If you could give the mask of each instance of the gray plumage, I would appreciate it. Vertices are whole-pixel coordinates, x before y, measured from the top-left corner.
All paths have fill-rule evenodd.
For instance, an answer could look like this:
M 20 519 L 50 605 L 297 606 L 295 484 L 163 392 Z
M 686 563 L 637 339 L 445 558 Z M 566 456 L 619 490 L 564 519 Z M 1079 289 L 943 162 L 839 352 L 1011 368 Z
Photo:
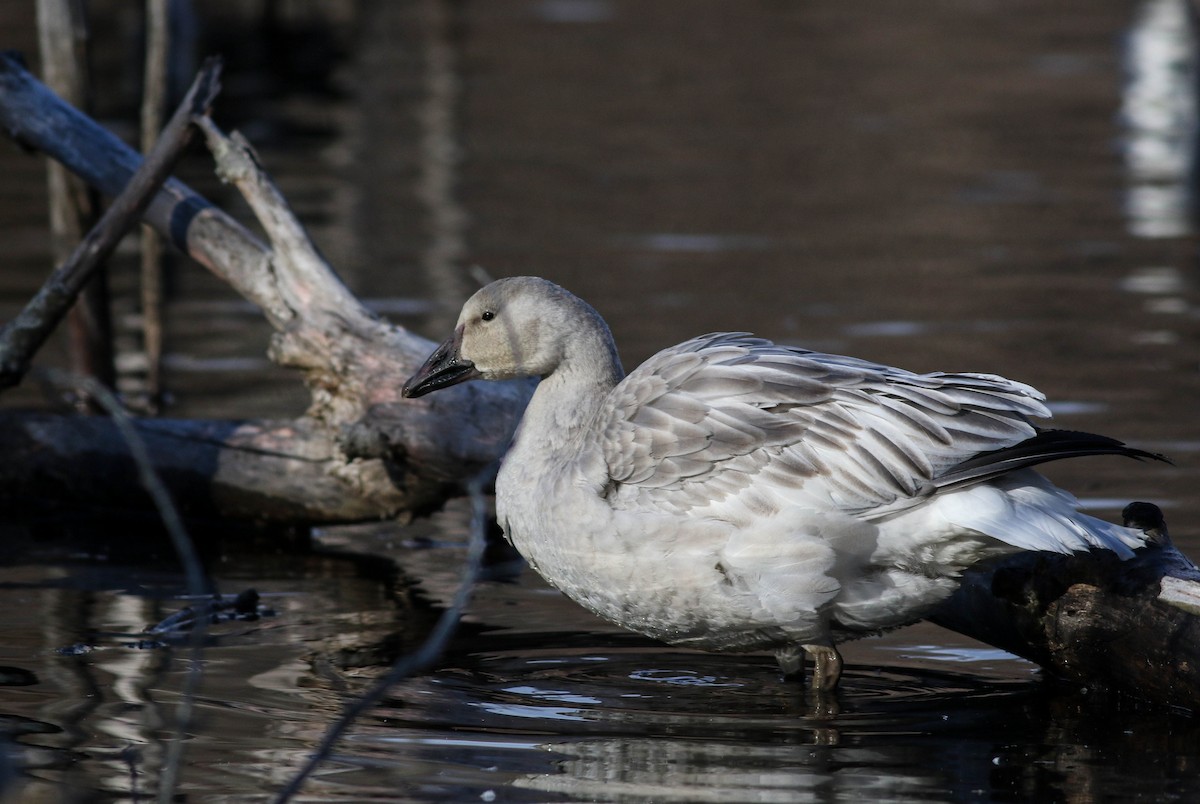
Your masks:
M 1094 453 L 1157 458 L 1098 435 L 1039 430 L 1030 419 L 1049 416 L 1042 394 L 1027 385 L 989 374 L 912 372 L 855 359 L 783 346 L 743 333 L 713 333 L 661 351 L 624 377 L 608 327 L 590 305 L 544 279 L 520 277 L 494 282 L 467 300 L 454 334 L 407 383 L 404 395 L 414 397 L 469 378 L 541 377 L 497 480 L 497 517 L 511 541 L 548 581 L 602 617 L 669 642 L 713 650 L 773 650 L 786 669 L 794 669 L 801 648 L 818 658 L 814 684 L 829 689 L 841 670 L 835 640 L 913 622 L 952 593 L 962 572 L 981 561 L 1018 550 L 1072 551 L 1097 548 L 1128 556 L 1144 542 L 1142 533 L 1080 514 L 1072 497 L 1027 467 L 1046 460 Z

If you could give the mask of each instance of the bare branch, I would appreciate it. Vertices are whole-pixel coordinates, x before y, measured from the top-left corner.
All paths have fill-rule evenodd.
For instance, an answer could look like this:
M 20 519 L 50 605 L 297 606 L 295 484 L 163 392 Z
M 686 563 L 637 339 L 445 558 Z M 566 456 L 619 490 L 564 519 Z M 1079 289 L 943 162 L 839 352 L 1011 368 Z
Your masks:
M 92 273 L 114 249 L 126 232 L 135 225 L 173 168 L 190 138 L 190 120 L 209 109 L 218 90 L 219 62 L 210 60 L 200 72 L 180 107 L 170 121 L 158 143 L 113 203 L 64 264 L 56 270 L 19 315 L 0 330 L 0 389 L 16 385 L 27 371 L 34 355 L 65 315 Z

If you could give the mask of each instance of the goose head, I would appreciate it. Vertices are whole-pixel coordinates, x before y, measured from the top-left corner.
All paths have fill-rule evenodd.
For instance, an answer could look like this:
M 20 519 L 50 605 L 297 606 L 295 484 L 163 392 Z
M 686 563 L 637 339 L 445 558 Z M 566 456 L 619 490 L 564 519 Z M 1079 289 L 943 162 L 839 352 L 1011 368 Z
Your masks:
M 464 304 L 453 334 L 439 346 L 402 388 L 403 397 L 413 398 L 472 379 L 501 380 L 523 377 L 547 377 L 579 350 L 579 344 L 597 340 L 611 345 L 611 336 L 601 318 L 591 307 L 554 283 L 535 277 L 514 277 L 495 281 L 478 291 Z M 607 352 L 615 357 L 615 348 L 607 346 Z

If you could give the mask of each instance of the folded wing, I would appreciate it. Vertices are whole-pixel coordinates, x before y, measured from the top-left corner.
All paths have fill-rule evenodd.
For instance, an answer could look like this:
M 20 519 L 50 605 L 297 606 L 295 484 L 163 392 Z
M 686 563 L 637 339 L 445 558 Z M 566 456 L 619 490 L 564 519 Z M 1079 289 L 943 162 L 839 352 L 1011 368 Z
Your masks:
M 610 478 L 607 494 L 615 507 L 680 511 L 704 509 L 735 497 L 754 510 L 798 503 L 863 515 L 933 493 L 940 478 L 976 456 L 1014 447 L 1039 433 L 1029 418 L 1049 416 L 1041 394 L 1029 386 L 992 375 L 939 373 L 917 374 L 864 361 L 781 346 L 741 333 L 717 333 L 699 337 L 658 353 L 627 376 L 609 396 L 598 431 Z M 983 465 L 969 466 L 954 476 L 959 484 L 989 475 Z

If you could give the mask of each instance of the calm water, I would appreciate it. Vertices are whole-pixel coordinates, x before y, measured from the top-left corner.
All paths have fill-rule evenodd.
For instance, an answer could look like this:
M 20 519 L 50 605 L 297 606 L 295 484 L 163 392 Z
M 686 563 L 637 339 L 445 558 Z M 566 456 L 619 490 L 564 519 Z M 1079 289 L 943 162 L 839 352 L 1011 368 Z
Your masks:
M 218 116 L 248 133 L 349 284 L 387 316 L 440 339 L 479 266 L 492 275 L 544 274 L 591 300 L 608 319 L 630 367 L 662 346 L 711 329 L 736 329 L 921 370 L 984 370 L 1025 380 L 1049 394 L 1060 426 L 1104 432 L 1173 457 L 1175 468 L 1096 458 L 1050 469 L 1096 515 L 1112 517 L 1132 498 L 1160 503 L 1183 550 L 1200 556 L 1199 305 L 1189 196 L 1196 122 L 1192 40 L 1180 2 L 971 2 L 944 4 L 677 0 L 497 0 L 339 3 L 335 13 L 260 26 L 232 2 L 204 4 L 204 48 L 237 42 Z M 355 726 L 304 791 L 312 800 L 503 801 L 1113 800 L 1190 801 L 1200 797 L 1200 721 L 1046 682 L 1030 664 L 927 624 L 845 646 L 849 665 L 837 714 L 822 714 L 762 656 L 709 656 L 665 648 L 598 622 L 512 562 L 494 565 L 441 666 L 402 684 Z M 256 587 L 273 616 L 214 627 L 180 787 L 190 800 L 263 800 L 284 784 L 347 701 L 381 673 L 385 658 L 418 645 L 455 589 L 468 521 L 459 501 L 429 521 L 325 530 L 289 546 L 226 533 L 209 550 L 209 570 L 223 593 Z M 183 646 L 137 647 L 143 628 L 181 609 L 183 582 L 168 548 L 134 525 L 117 532 L 82 517 L 0 523 L 0 727 L 8 737 L 0 775 L 12 800 L 135 800 L 153 793 L 188 664 Z M 287 416 L 304 409 L 303 389 L 262 359 L 268 333 L 255 314 L 195 267 L 180 265 L 172 278 L 168 375 L 176 416 Z M 42 164 L 4 146 L 0 218 L 9 266 L 0 277 L 0 316 L 9 317 L 45 273 Z M 98 97 L 98 114 L 115 119 L 127 109 L 128 5 L 98 3 L 112 89 Z M 4 7 L 5 45 L 34 51 L 30 12 Z M 238 210 L 198 156 L 186 168 L 187 177 Z M 35 386 L 4 397 L 3 404 L 52 405 Z M 117 269 L 118 322 L 128 322 L 130 279 Z

